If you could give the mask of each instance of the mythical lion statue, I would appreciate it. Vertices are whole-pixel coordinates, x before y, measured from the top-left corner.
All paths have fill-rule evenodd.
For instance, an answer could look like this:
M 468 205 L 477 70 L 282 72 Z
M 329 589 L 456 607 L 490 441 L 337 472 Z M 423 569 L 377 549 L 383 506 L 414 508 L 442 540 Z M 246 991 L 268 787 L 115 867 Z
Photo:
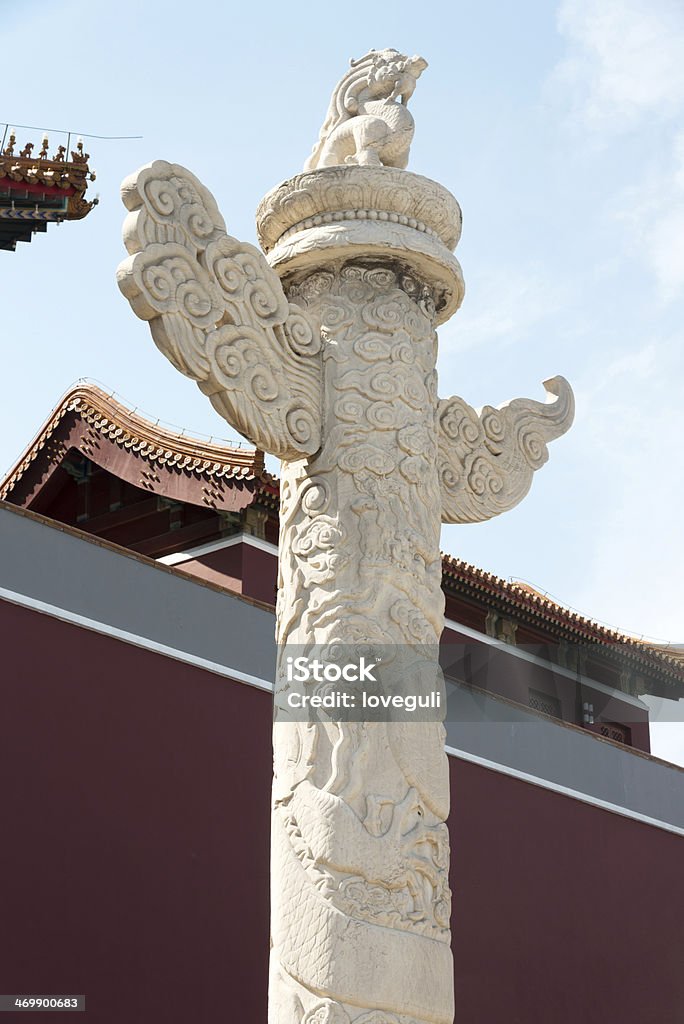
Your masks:
M 384 166 L 406 169 L 415 124 L 407 104 L 415 89 L 417 80 L 428 63 L 420 56 L 408 57 L 391 48 L 379 51 L 372 50 L 358 60 L 350 60 L 351 68 L 338 84 L 332 95 L 327 115 L 316 144 L 305 166 L 305 171 L 346 163 L 371 166 Z

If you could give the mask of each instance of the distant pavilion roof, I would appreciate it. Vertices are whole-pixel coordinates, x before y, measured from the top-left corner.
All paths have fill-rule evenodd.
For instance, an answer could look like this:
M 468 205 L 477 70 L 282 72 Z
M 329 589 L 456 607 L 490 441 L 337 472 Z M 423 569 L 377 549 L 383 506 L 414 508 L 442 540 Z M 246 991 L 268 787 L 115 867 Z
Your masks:
M 36 231 L 45 231 L 49 223 L 83 219 L 99 200 L 85 200 L 88 183 L 96 178 L 88 165 L 89 154 L 83 151 L 83 142 L 79 139 L 75 150 L 68 157 L 67 148 L 61 144 L 51 158 L 48 153 L 49 140 L 44 134 L 39 154 L 33 155 L 35 145 L 29 142 L 20 150 L 13 128 L 0 151 L 0 249 L 14 251 L 17 241 L 30 241 Z

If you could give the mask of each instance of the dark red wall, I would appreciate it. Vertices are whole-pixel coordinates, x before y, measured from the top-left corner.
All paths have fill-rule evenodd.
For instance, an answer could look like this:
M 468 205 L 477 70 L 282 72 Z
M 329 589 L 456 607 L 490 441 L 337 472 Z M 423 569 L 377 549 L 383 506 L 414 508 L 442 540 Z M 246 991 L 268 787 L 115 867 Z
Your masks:
M 270 695 L 246 686 L 34 612 L 2 604 L 0 620 L 4 664 L 0 686 L 0 831 L 0 993 L 84 993 L 89 1024 L 211 1024 L 220 1019 L 263 1024 L 266 1019 L 268 928 L 268 845 L 271 766 Z
M 268 604 L 275 605 L 277 591 L 278 569 L 277 559 L 271 554 L 245 542 L 242 546 L 243 552 L 243 593 Z
M 268 929 L 268 835 L 271 764 L 269 694 L 13 605 L 0 604 L 3 667 L 0 683 L 0 993 L 85 994 L 90 1024 L 214 1024 L 219 1020 L 264 1024 L 266 1017 Z M 681 969 L 682 918 L 681 841 L 676 836 L 452 758 L 452 875 L 458 1024 L 680 1024 L 684 1017 L 684 982 Z
M 188 560 L 177 565 L 180 570 L 244 595 L 274 606 L 276 598 L 278 564 L 274 555 L 254 546 L 248 542 L 244 542 L 217 549 Z
M 234 544 L 187 560 L 176 565 L 177 569 L 238 593 L 242 593 L 243 579 L 242 552 L 243 544 Z
M 452 850 L 453 948 L 456 965 L 456 1023 L 463 1024 L 678 1024 L 684 1021 L 684 982 L 682 934 L 684 915 L 683 849 L 680 837 L 451 757 L 452 810 L 450 820 Z

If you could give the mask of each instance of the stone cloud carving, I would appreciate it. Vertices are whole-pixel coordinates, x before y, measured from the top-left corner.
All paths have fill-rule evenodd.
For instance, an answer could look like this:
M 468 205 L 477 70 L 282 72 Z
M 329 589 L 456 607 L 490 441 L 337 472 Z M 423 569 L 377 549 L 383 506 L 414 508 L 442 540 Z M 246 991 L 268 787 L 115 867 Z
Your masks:
M 179 371 L 195 380 L 220 414 L 257 445 L 286 459 L 314 453 L 320 445 L 320 339 L 314 336 L 308 320 L 286 300 L 280 280 L 260 251 L 229 236 L 213 196 L 190 172 L 177 165 L 158 160 L 124 181 L 122 199 L 130 212 L 124 226 L 124 241 L 131 256 L 118 267 L 118 285 L 138 316 L 149 321 L 155 343 Z
M 548 460 L 547 443 L 565 433 L 571 424 L 574 413 L 574 399 L 569 384 L 563 377 L 558 376 L 544 382 L 544 387 L 553 400 L 547 404 L 521 399 L 511 401 L 497 408 L 485 406 L 479 413 L 458 397 L 439 402 L 437 412 L 440 480 L 442 500 L 442 523 L 480 522 L 507 511 L 519 503 L 529 491 L 534 473 Z
M 149 322 L 154 341 L 176 368 L 195 381 L 223 417 L 258 446 L 283 459 L 277 636 L 281 647 L 333 652 L 341 644 L 436 652 L 443 624 L 439 523 L 484 521 L 521 501 L 547 457 L 547 443 L 569 429 L 573 414 L 572 391 L 560 376 L 546 382 L 550 404 L 521 400 L 476 412 L 462 398 L 437 399 L 437 327 L 457 311 L 463 296 L 462 273 L 453 253 L 462 229 L 459 204 L 442 185 L 404 170 L 415 125 L 405 105 L 426 62 L 385 49 L 356 60 L 333 93 L 328 116 L 305 171 L 275 188 L 261 201 L 256 218 L 262 252 L 229 236 L 213 197 L 187 169 L 159 160 L 124 181 L 126 258 L 118 270 L 119 286 L 138 316 Z M 315 722 L 275 722 L 274 731 L 270 1024 L 450 1024 L 454 1015 L 448 875 L 448 774 L 441 721 L 342 721 L 324 716 Z M 435 652 L 425 661 L 438 689 L 440 678 Z

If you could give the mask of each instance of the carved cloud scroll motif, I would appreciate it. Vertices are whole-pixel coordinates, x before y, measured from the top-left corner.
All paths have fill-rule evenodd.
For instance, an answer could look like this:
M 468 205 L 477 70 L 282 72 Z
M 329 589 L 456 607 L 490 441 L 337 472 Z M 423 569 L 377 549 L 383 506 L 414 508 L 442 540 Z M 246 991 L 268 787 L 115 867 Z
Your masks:
M 571 388 L 563 377 L 558 376 L 544 382 L 547 393 L 555 398 L 553 402 L 541 403 L 525 399 L 516 399 L 496 408 L 486 406 L 478 412 L 457 396 L 439 402 L 437 414 L 438 432 L 438 461 L 442 500 L 442 523 L 463 523 L 484 521 L 511 509 L 521 501 L 529 491 L 534 474 L 548 459 L 547 443 L 561 436 L 571 427 L 574 414 L 574 400 Z
M 155 343 L 179 371 L 195 380 L 222 417 L 259 447 L 282 458 L 295 458 L 314 453 L 320 446 L 321 343 L 302 310 L 287 303 L 279 278 L 258 250 L 229 236 L 213 196 L 189 171 L 178 165 L 156 160 L 126 180 L 122 188 L 123 201 L 130 212 L 124 226 L 124 239 L 129 255 L 117 271 L 119 287 L 140 319 L 148 320 Z

